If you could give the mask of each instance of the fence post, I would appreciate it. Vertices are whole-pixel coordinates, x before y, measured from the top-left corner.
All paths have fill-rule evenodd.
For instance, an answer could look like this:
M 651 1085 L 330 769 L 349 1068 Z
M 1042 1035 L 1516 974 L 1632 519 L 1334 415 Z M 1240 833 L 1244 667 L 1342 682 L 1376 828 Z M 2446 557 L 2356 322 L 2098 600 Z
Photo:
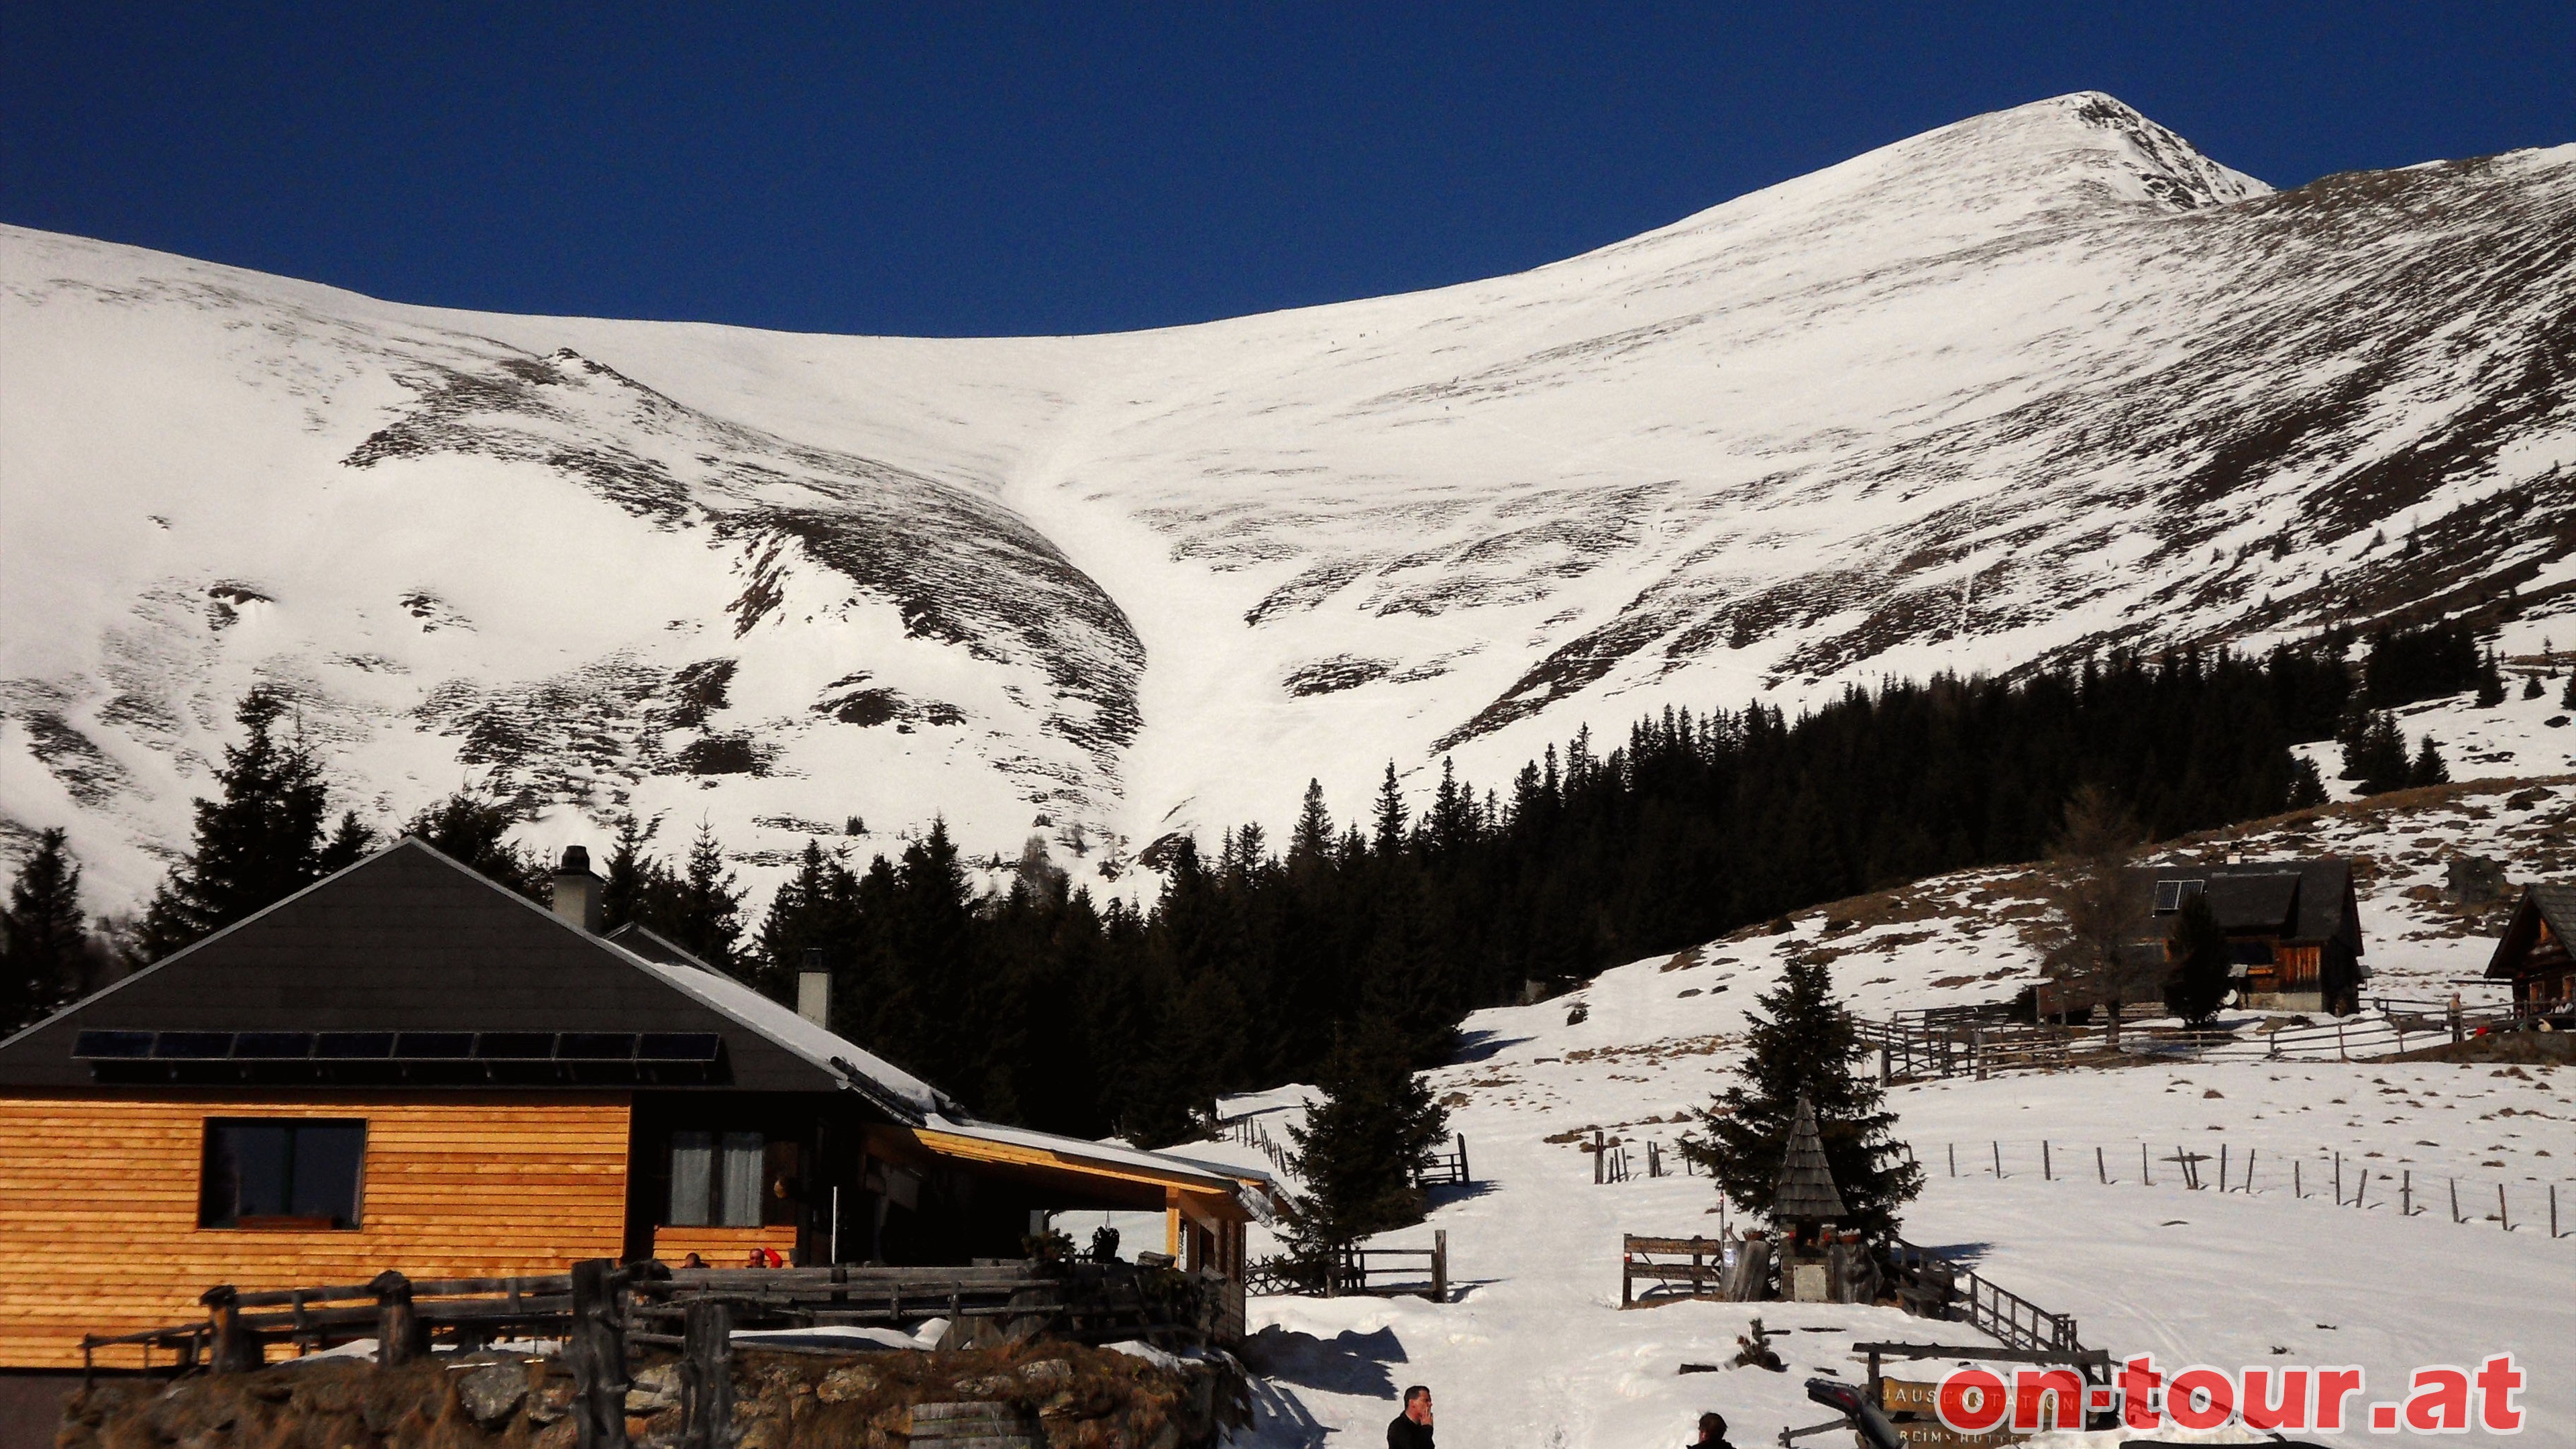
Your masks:
M 2303 1159 L 2294 1159 L 2293 1163 L 2294 1185 L 2294 1199 L 2303 1200 L 2303 1186 L 2301 1168 Z
M 2223 1140 L 2221 1147 L 2218 1189 L 2223 1195 L 2227 1189 L 2228 1173 L 2228 1146 Z
M 367 1285 L 378 1297 L 377 1361 L 381 1367 L 396 1367 L 419 1359 L 427 1354 L 427 1333 L 414 1307 L 410 1280 L 398 1271 L 386 1270 Z
M 2548 1188 L 2549 1236 L 2553 1242 L 2559 1237 L 2557 1202 L 2554 1182 Z
M 2050 1152 L 2050 1145 L 2044 1137 L 2042 1142 L 2043 1156 L 2043 1175 L 2044 1181 L 2053 1181 L 2053 1175 Z
M 2456 1177 L 2450 1179 L 2449 1190 L 2452 1217 L 2455 1225 L 2461 1221 L 2458 1203 Z
M 2338 1150 L 2334 1155 L 2334 1199 L 2337 1205 L 2341 1205 L 2341 1184 L 2340 1155 Z
M 1462 1133 L 1455 1138 L 1456 1145 L 1459 1181 L 1463 1184 L 1471 1181 L 1467 1145 Z
M 702 1299 L 688 1303 L 684 1311 L 684 1344 L 680 1375 L 683 1422 L 681 1443 L 684 1449 L 732 1449 L 733 1396 L 730 1307 L 720 1300 Z
M 2248 1159 L 2240 1191 L 2247 1195 L 2251 1195 L 2257 1154 L 2258 1149 L 2249 1146 Z
M 2505 1185 L 2501 1181 L 2497 1185 L 2499 1204 L 2499 1220 L 2503 1231 L 2510 1233 L 2511 1227 L 2506 1199 Z
M 1435 1229 L 1432 1265 L 1433 1301 L 1443 1303 L 1447 1301 L 1448 1276 L 1447 1253 L 1447 1235 L 1445 1229 Z M 1623 1266 L 1623 1294 L 1625 1289 Z
M 1602 1130 L 1596 1128 L 1593 1135 L 1593 1155 L 1595 1166 L 1595 1185 L 1603 1185 L 1606 1176 L 1604 1137 Z
M 2102 1147 L 2097 1144 L 2097 1174 L 2102 1185 L 2108 1185 L 2106 1158 Z
M 2147 1144 L 2140 1142 L 2142 1180 L 2143 1184 L 2150 1187 L 2154 1185 L 2152 1180 L 2149 1151 Z
M 2414 1214 L 2411 1205 L 2411 1168 L 2403 1170 L 2401 1182 L 2401 1217 L 2410 1217 Z
M 1947 1144 L 1948 1148 L 1949 1176 L 1953 1178 L 1957 1177 L 1955 1143 Z
M 212 1340 L 209 1371 L 216 1374 L 255 1371 L 264 1365 L 264 1353 L 255 1335 L 245 1330 L 241 1324 L 237 1288 L 228 1284 L 211 1288 L 201 1295 L 199 1302 L 208 1309 Z
M 614 1286 L 611 1263 L 603 1258 L 575 1262 L 571 1274 L 573 1320 L 568 1344 L 575 1383 L 573 1407 L 578 1449 L 627 1449 L 624 1397 L 629 1387 L 622 1329 L 615 1319 Z
M 2003 1175 L 2000 1166 L 2000 1155 L 1999 1140 L 1990 1140 L 1990 1146 L 1993 1150 L 1994 1172 L 2000 1181 Z

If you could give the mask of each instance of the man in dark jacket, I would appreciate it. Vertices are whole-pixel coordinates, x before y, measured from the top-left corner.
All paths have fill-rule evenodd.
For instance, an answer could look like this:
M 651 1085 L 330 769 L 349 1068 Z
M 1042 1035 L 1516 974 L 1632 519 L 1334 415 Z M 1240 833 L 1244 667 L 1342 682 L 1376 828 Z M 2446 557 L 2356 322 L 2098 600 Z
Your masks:
M 1726 1422 L 1720 1413 L 1708 1412 L 1701 1415 L 1698 1422 L 1699 1436 L 1692 1449 L 1734 1449 L 1726 1438 Z
M 1388 1449 L 1434 1449 L 1433 1411 L 1431 1393 L 1427 1387 L 1416 1385 L 1405 1389 L 1403 1411 L 1390 1423 L 1387 1433 Z

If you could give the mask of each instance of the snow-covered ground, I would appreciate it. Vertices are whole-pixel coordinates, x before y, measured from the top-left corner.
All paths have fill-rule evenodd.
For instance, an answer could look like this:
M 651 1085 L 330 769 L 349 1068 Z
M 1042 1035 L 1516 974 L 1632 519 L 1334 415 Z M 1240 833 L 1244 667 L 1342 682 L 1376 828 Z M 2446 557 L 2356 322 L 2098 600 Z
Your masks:
M 2154 1354 L 2163 1365 L 2362 1365 L 2371 1399 L 2390 1395 L 2414 1367 L 2513 1351 L 2527 1369 L 2531 1444 L 2576 1439 L 2576 1069 L 2472 1064 L 2298 1061 L 2158 1064 L 1897 1085 L 1888 1098 L 1929 1179 L 1904 1221 L 1908 1240 L 1958 1256 L 2008 1289 L 2076 1319 L 2087 1345 Z M 1645 1140 L 1672 1144 L 1737 1063 L 1744 1012 L 1775 975 L 1779 952 L 1835 944 L 1834 979 L 1865 1013 L 2008 996 L 2030 961 L 2013 937 L 2009 878 L 1986 873 L 1938 879 L 1877 900 L 1921 915 L 1822 935 L 1817 911 L 1790 937 L 1749 936 L 1607 972 L 1570 998 L 1475 1014 L 1462 1060 L 1432 1075 L 1468 1143 L 1477 1183 L 1443 1191 L 1429 1223 L 1387 1240 L 1408 1247 L 1448 1231 L 1456 1301 L 1256 1298 L 1264 1443 L 1375 1444 L 1404 1384 L 1432 1386 L 1446 1442 L 1506 1449 L 1685 1443 L 1697 1412 L 1718 1409 L 1744 1446 L 1828 1417 L 1802 1395 L 1808 1375 L 1862 1376 L 1850 1344 L 1868 1339 L 1977 1343 L 1975 1334 L 1869 1307 L 1695 1303 L 1619 1309 L 1619 1236 L 1714 1234 L 1720 1219 L 1708 1179 L 1645 1177 Z M 2452 848 L 2498 855 L 2517 879 L 2567 859 L 2576 784 L 2456 791 L 2328 810 L 2249 833 L 2258 845 L 2300 838 L 2373 861 L 2360 895 L 2373 955 L 2418 990 L 2481 966 L 2491 942 L 2459 931 L 2460 914 L 2420 896 Z M 1682 1362 L 1722 1363 L 1758 1313 L 1791 1370 L 1680 1374 Z M 1630 1146 L 1631 1180 L 1596 1187 L 1584 1144 L 1595 1127 Z M 1227 1104 L 1281 1137 L 1305 1099 L 1292 1089 Z M 2207 1154 L 2198 1193 L 2169 1158 Z M 1249 1148 L 1219 1142 L 1187 1150 L 1259 1161 Z M 2566 1237 L 2545 1236 L 2553 1184 Z M 2513 1230 L 2495 1219 L 2502 1185 Z M 2229 1191 L 2215 1190 L 2224 1145 Z

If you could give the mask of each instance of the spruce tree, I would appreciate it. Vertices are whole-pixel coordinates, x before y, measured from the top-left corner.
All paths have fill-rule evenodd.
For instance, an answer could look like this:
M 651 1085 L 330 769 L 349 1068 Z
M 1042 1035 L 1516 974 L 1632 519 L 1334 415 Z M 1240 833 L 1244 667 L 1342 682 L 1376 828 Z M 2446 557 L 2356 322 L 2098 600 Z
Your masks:
M 320 877 L 327 795 L 318 763 L 301 740 L 278 737 L 285 700 L 265 689 L 254 689 L 242 702 L 235 717 L 249 732 L 242 743 L 225 747 L 225 764 L 218 773 L 219 798 L 196 800 L 193 848 L 156 890 L 137 933 L 136 948 L 142 960 L 156 960 L 296 892 Z
M 2285 804 L 2287 809 L 2294 810 L 2304 809 L 2326 804 L 2330 798 L 2314 761 L 2302 755 L 2293 759 L 2290 783 Z
M 500 803 L 462 790 L 416 812 L 404 826 L 404 834 L 418 838 L 458 862 L 528 898 L 543 903 L 551 900 L 552 870 L 539 852 L 510 843 L 506 837 L 517 821 L 511 809 Z
M 2561 706 L 2576 711 L 2576 668 L 2571 668 L 2560 701 Z
M 41 830 L 35 848 L 17 874 L 0 917 L 0 1037 L 46 1016 L 80 987 L 90 943 L 79 901 L 81 868 L 68 849 L 64 828 Z
M 736 966 L 736 946 L 744 928 L 741 917 L 742 889 L 727 865 L 720 845 L 710 826 L 702 823 L 693 840 L 683 869 L 668 894 L 659 923 L 647 921 L 676 943 L 716 969 L 730 971 Z
M 2476 707 L 2483 709 L 2499 707 L 2505 699 L 2505 686 L 2492 646 L 2482 652 L 2477 666 L 2474 701 Z
M 2402 734 L 2390 714 L 2380 711 L 2363 711 L 2349 724 L 2342 738 L 2343 778 L 2354 782 L 2362 795 L 2374 795 L 2405 787 L 2408 774 L 2408 759 Z
M 344 811 L 339 821 L 317 854 L 317 869 L 320 875 L 327 876 L 355 864 L 374 850 L 377 842 L 374 830 L 363 822 L 354 811 Z
M 665 915 L 664 902 L 674 887 L 667 866 L 645 849 L 658 828 L 659 816 L 647 823 L 628 813 L 620 818 L 602 884 L 602 930 L 612 931 L 629 923 L 651 924 Z
M 1825 966 L 1793 956 L 1775 989 L 1758 999 L 1767 1016 L 1752 1016 L 1747 1051 L 1737 1071 L 1742 1081 L 1723 1090 L 1697 1118 L 1701 1136 L 1684 1147 L 1685 1153 L 1710 1169 L 1722 1193 L 1748 1211 L 1767 1214 L 1786 1150 L 1797 1098 L 1804 1093 L 1815 1111 L 1820 1138 L 1848 1215 L 1842 1224 L 1877 1240 L 1895 1232 L 1898 1210 L 1921 1192 L 1922 1171 L 1898 1152 L 1889 1134 L 1897 1118 L 1881 1109 L 1882 1089 L 1870 1075 L 1854 1069 L 1862 1049 L 1854 1021 L 1832 992 Z
M 2405 783 L 2412 788 L 2449 783 L 2450 779 L 2446 764 L 2432 735 L 2428 733 L 2423 738 L 2419 749 L 2407 771 Z
M 2543 676 L 2539 674 L 2533 674 L 2526 677 L 2526 681 L 2520 697 L 2525 700 L 2533 700 L 2542 698 L 2545 692 Z
M 1291 1202 L 1287 1226 L 1293 1257 L 1316 1267 L 1367 1237 L 1422 1221 L 1428 1201 L 1416 1181 L 1448 1134 L 1446 1115 L 1413 1067 L 1399 1033 L 1381 1017 L 1365 1016 L 1339 1030 L 1319 1076 L 1323 1097 L 1310 1108 L 1304 1124 L 1290 1128 L 1294 1165 L 1307 1190 Z
M 1406 838 L 1407 808 L 1392 760 L 1387 765 L 1378 795 L 1374 815 L 1374 849 L 1381 857 L 1390 857 L 1402 849 Z
M 2195 892 L 2184 902 L 2171 939 L 2170 951 L 2173 964 L 2164 986 L 2164 999 L 2168 1009 L 2190 1026 L 2203 1026 L 2219 1009 L 2231 989 L 2230 980 L 2233 967 L 2227 939 L 2204 894 Z

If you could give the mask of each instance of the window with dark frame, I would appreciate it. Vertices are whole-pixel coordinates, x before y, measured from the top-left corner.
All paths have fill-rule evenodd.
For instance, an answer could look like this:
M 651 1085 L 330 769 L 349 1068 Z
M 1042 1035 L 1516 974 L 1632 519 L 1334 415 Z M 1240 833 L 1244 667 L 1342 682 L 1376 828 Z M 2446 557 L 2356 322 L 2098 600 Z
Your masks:
M 675 1130 L 670 1137 L 670 1193 L 663 1225 L 691 1227 L 758 1227 L 764 1222 L 764 1191 L 767 1182 L 765 1138 L 758 1132 L 695 1130 Z
M 216 1119 L 206 1120 L 202 1159 L 199 1227 L 248 1230 L 355 1230 L 361 1226 L 361 1194 L 366 1133 L 364 1119 Z

